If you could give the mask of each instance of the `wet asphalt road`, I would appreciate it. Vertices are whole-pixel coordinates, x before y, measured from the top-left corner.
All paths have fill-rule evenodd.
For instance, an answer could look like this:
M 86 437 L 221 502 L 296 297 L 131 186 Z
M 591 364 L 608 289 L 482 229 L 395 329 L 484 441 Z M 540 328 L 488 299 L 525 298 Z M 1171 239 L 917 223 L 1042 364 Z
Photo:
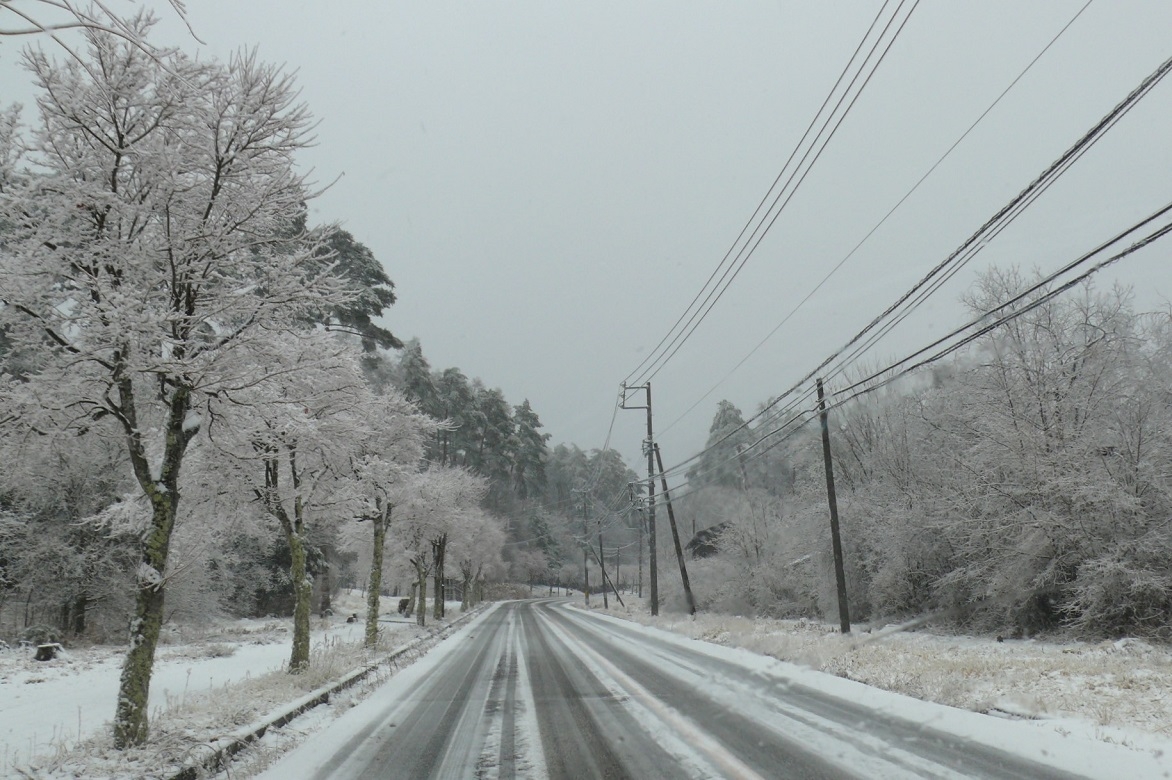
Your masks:
M 458 643 L 437 667 L 380 710 L 330 756 L 316 756 L 310 778 L 636 778 L 887 778 L 920 777 L 1056 779 L 1070 776 L 997 750 L 876 712 L 863 706 L 792 682 L 780 672 L 731 660 L 578 610 L 556 599 L 501 604 L 467 632 L 446 641 Z

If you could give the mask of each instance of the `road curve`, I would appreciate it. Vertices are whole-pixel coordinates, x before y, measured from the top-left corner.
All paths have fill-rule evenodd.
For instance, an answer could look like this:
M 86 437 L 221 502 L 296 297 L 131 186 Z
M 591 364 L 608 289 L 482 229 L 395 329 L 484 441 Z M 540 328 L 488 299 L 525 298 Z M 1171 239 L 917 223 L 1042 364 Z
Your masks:
M 456 642 L 426 674 L 421 674 L 392 696 L 364 703 L 361 726 L 344 730 L 344 737 L 306 745 L 266 772 L 265 777 L 332 778 L 636 778 L 996 778 L 1054 780 L 1073 776 L 1001 751 L 997 747 L 957 737 L 794 682 L 782 672 L 706 651 L 700 643 L 671 642 L 639 627 L 597 617 L 556 599 L 503 603 L 449 642 Z

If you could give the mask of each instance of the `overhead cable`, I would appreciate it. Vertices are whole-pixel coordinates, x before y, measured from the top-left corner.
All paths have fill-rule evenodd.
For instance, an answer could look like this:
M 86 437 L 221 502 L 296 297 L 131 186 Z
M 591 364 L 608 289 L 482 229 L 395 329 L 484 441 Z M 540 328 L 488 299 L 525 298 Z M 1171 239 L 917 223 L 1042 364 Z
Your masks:
M 915 0 L 876 60 L 871 62 L 908 0 L 901 0 L 828 113 L 825 108 L 830 105 L 883 16 L 892 1 L 886 0 L 819 110 L 790 155 L 778 176 L 706 283 L 662 340 L 624 380 L 627 385 L 639 385 L 655 376 L 697 328 L 738 274 L 802 182 L 844 120 L 920 1 Z M 772 196 L 772 200 L 763 214 L 760 207 Z M 862 85 L 850 96 L 862 76 Z M 846 109 L 838 114 L 847 98 Z M 813 139 L 807 144 L 816 126 Z M 779 190 L 777 184 L 785 179 Z M 796 158 L 797 164 L 790 168 Z
M 1172 69 L 1172 57 L 1165 61 L 1028 185 L 912 287 L 848 341 L 742 425 L 730 432 L 719 442 L 711 444 L 688 460 L 694 460 L 750 424 L 810 382 L 816 376 L 823 375 L 828 366 L 839 361 L 827 375 L 832 377 L 841 374 L 851 362 L 862 355 L 969 262 L 992 240 L 1011 224 L 1151 91 Z M 676 471 L 682 464 L 677 464 L 666 471 Z M 877 328 L 875 335 L 868 337 Z
M 693 411 L 737 371 L 773 337 L 858 251 L 920 187 L 1020 81 L 1074 23 L 1091 4 L 1094 0 L 1088 0 L 997 97 L 984 110 L 976 119 L 929 168 L 918 180 L 835 266 L 788 312 L 774 328 L 716 383 L 685 411 L 662 429 L 660 433 L 666 433 Z

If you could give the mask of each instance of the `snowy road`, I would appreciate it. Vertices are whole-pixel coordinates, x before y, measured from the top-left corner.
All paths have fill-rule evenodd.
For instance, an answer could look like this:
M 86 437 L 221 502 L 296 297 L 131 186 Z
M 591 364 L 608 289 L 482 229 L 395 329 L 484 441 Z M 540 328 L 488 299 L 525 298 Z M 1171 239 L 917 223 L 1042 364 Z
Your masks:
M 1023 722 L 1012 722 L 921 702 L 738 651 L 694 641 L 574 609 L 556 600 L 500 604 L 270 769 L 264 778 L 684 778 L 891 778 L 910 777 L 1065 778 L 1075 776 L 1168 776 L 1158 759 L 1110 745 L 1065 738 Z

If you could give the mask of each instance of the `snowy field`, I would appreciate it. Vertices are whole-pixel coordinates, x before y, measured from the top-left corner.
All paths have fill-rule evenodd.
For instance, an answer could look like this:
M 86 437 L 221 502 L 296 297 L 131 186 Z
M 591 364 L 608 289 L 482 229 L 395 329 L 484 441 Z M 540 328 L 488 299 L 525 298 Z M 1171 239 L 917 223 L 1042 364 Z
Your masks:
M 255 722 L 269 712 L 373 660 L 362 647 L 364 624 L 344 622 L 350 608 L 327 620 L 313 619 L 310 672 L 295 677 L 283 673 L 291 650 L 291 622 L 287 620 L 240 620 L 198 630 L 165 631 L 159 648 L 151 686 L 151 744 L 147 750 L 176 757 L 244 725 Z M 56 661 L 36 662 L 30 649 L 0 650 L 0 776 L 68 777 L 89 775 L 80 763 L 107 750 L 124 648 L 112 647 L 69 648 Z M 381 654 L 423 633 L 414 623 L 393 614 L 382 619 Z M 450 603 L 447 623 L 459 615 L 459 603 Z M 156 765 L 148 755 L 145 763 Z
M 724 646 L 737 647 L 927 701 L 1008 718 L 1031 720 L 1060 733 L 1080 733 L 1105 742 L 1134 746 L 1142 750 L 1172 750 L 1172 649 L 1133 639 L 1096 642 L 1060 642 L 953 636 L 922 629 L 913 631 L 855 626 L 853 636 L 843 637 L 836 627 L 808 621 L 755 619 L 715 614 L 650 616 L 642 604 L 625 609 L 614 604 L 606 613 Z M 604 612 L 597 604 L 590 611 Z

